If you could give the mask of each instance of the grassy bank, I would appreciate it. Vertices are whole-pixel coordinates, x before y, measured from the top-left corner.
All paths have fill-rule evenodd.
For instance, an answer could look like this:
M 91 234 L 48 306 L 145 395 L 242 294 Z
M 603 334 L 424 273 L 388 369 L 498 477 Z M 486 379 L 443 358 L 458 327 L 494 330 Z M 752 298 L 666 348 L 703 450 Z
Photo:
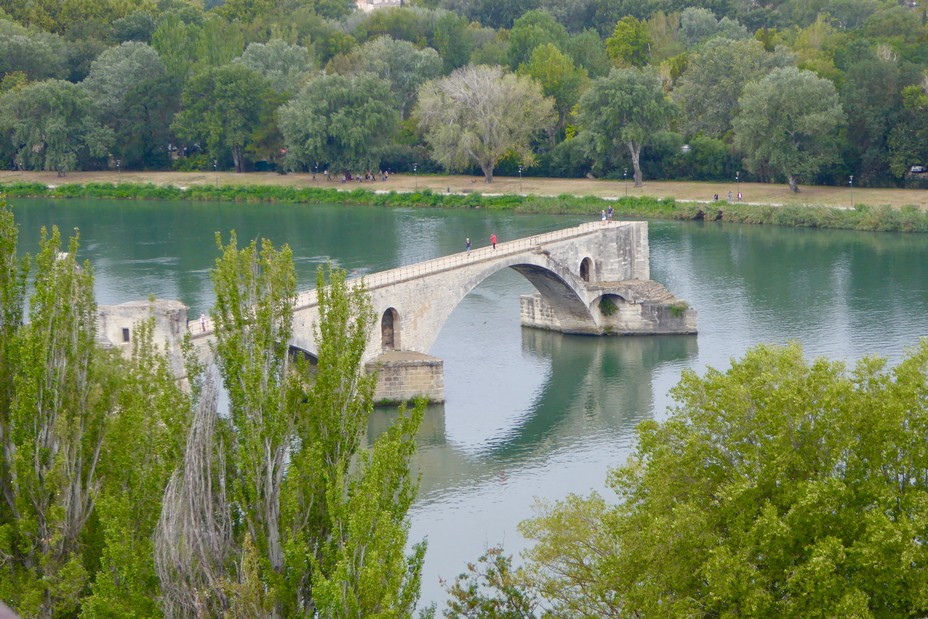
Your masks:
M 486 195 L 478 193 L 453 193 L 425 190 L 408 192 L 380 191 L 364 188 L 348 190 L 322 186 L 250 185 L 221 185 L 199 184 L 184 188 L 174 185 L 158 185 L 150 183 L 73 183 L 54 186 L 29 182 L 8 182 L 0 184 L 0 191 L 10 197 L 133 199 L 291 203 L 317 203 L 446 208 L 482 208 L 522 213 L 581 214 L 594 218 L 611 204 L 618 216 L 636 218 L 719 221 L 800 227 L 906 232 L 928 232 L 928 213 L 914 206 L 894 208 L 888 205 L 859 205 L 852 209 L 801 205 L 775 205 L 717 202 L 701 203 L 646 196 L 632 196 L 613 199 L 591 196 L 582 197 L 567 194 L 556 197 L 518 194 Z

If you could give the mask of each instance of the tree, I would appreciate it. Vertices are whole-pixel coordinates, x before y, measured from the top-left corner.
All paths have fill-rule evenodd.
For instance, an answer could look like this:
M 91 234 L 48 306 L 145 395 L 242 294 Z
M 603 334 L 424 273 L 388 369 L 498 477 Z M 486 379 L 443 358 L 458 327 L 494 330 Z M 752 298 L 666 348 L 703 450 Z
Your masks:
M 0 75 L 21 71 L 32 80 L 42 80 L 50 78 L 61 79 L 67 77 L 68 44 L 60 36 L 39 31 L 30 31 L 15 22 L 0 18 Z
M 59 177 L 78 167 L 79 162 L 106 156 L 112 141 L 112 131 L 96 122 L 92 99 L 81 86 L 66 81 L 48 80 L 7 92 L 0 100 L 0 131 L 6 134 L 14 149 L 16 161 L 29 169 L 57 170 Z
M 91 95 L 101 118 L 112 126 L 123 111 L 123 104 L 129 90 L 139 82 L 148 79 L 154 80 L 165 74 L 165 68 L 157 52 L 148 44 L 136 42 L 126 42 L 106 50 L 92 63 L 90 72 L 82 84 Z
M 820 359 L 809 362 L 798 345 L 755 347 L 724 372 L 710 368 L 702 378 L 687 370 L 672 393 L 677 404 L 665 422 L 646 421 L 638 426 L 638 445 L 627 463 L 609 472 L 608 484 L 619 500 L 608 503 L 595 494 L 537 506 L 540 515 L 519 525 L 522 533 L 536 542 L 526 554 L 527 567 L 509 578 L 485 579 L 490 591 L 460 588 L 451 603 L 466 608 L 484 607 L 487 601 L 503 600 L 494 610 L 516 610 L 519 600 L 544 599 L 543 616 L 613 617 L 682 616 L 920 616 L 928 609 L 928 574 L 918 568 L 928 560 L 928 551 L 921 542 L 928 529 L 923 507 L 928 497 L 928 447 L 918 438 L 928 427 L 928 342 L 921 341 L 895 369 L 888 370 L 884 359 L 865 358 L 849 371 L 843 363 Z
M 545 44 L 552 44 L 561 49 L 568 39 L 568 33 L 565 27 L 557 22 L 551 14 L 543 10 L 533 10 L 515 20 L 509 36 L 509 64 L 512 70 L 516 70 L 519 66 L 528 62 L 536 48 Z
M 297 45 L 291 45 L 279 39 L 272 39 L 267 44 L 257 43 L 249 43 L 241 57 L 237 58 L 234 62 L 240 62 L 266 79 L 271 88 L 278 92 L 297 93 L 313 69 L 314 65 L 312 56 L 307 48 Z
M 366 449 L 361 443 L 372 409 L 376 375 L 364 373 L 361 360 L 375 319 L 365 288 L 346 284 L 344 271 L 331 271 L 327 282 L 321 269 L 316 277 L 320 320 L 314 327 L 319 361 L 311 374 L 306 363 L 292 358 L 287 345 L 292 331 L 295 279 L 289 248 L 277 250 L 266 240 L 238 250 L 234 233 L 220 256 L 213 274 L 217 300 L 212 316 L 218 336 L 214 351 L 229 399 L 229 419 L 216 415 L 215 392 L 203 391 L 188 439 L 184 465 L 175 473 L 165 498 L 156 544 L 159 574 L 172 614 L 187 614 L 205 606 L 210 614 L 298 616 L 410 616 L 417 600 L 424 545 L 418 544 L 409 557 L 405 556 L 409 511 L 418 484 L 408 470 L 423 407 L 401 413 L 393 426 Z
M 347 65 L 345 73 L 350 74 L 365 71 L 373 74 L 389 83 L 394 97 L 400 106 L 401 117 L 405 119 L 409 115 L 416 100 L 417 91 L 421 84 L 440 75 L 442 68 L 442 62 L 437 52 L 431 48 L 418 49 L 412 44 L 406 41 L 397 41 L 388 36 L 383 36 L 367 42 L 362 47 L 348 55 L 344 60 Z M 333 59 L 332 66 L 337 59 Z
M 648 24 L 631 16 L 627 16 L 619 20 L 611 37 L 606 40 L 606 48 L 610 57 L 617 66 L 633 66 L 640 67 L 649 63 L 651 42 Z
M 2 494 L 6 504 L 2 512 L 11 517 L 0 525 L 2 544 L 7 566 L 0 578 L 1 597 L 12 602 L 22 615 L 48 617 L 71 614 L 78 608 L 81 591 L 88 584 L 90 575 L 81 552 L 85 527 L 92 514 L 100 481 L 98 468 L 112 390 L 99 378 L 106 362 L 99 358 L 94 337 L 96 316 L 90 267 L 76 263 L 77 237 L 71 238 L 67 253 L 61 254 L 59 231 L 54 227 L 50 235 L 43 229 L 40 252 L 36 258 L 36 277 L 30 303 L 30 321 L 19 328 L 13 338 L 11 375 L 4 379 L 13 388 L 9 411 L 3 411 L 3 469 L 8 474 Z M 11 291 L 17 296 L 15 275 Z
M 469 60 L 474 44 L 466 19 L 452 13 L 444 13 L 436 21 L 432 36 L 432 45 L 443 59 L 444 72 L 448 73 L 466 64 Z
M 335 75 L 322 75 L 307 83 L 299 95 L 279 110 L 278 120 L 287 150 L 287 160 L 290 167 L 309 166 L 321 161 L 337 171 L 379 170 L 381 154 L 390 141 L 396 129 L 399 114 L 393 103 L 393 98 L 387 82 L 367 72 L 350 77 Z
M 492 182 L 494 168 L 501 158 L 509 153 L 519 156 L 526 166 L 534 162 L 534 155 L 530 147 L 532 137 L 553 123 L 553 102 L 541 94 L 539 86 L 529 78 L 504 73 L 500 67 L 468 66 L 453 72 L 450 76 L 425 84 L 420 91 L 415 115 L 436 160 L 448 169 L 460 169 L 477 164 L 483 172 L 487 183 Z
M 798 178 L 813 176 L 822 166 L 837 160 L 834 144 L 836 130 L 843 124 L 845 116 L 833 83 L 810 72 L 790 67 L 776 70 L 762 80 L 747 85 L 739 102 L 741 111 L 734 121 L 735 144 L 745 155 L 745 164 L 755 172 L 766 166 L 785 175 L 793 192 L 798 192 Z
M 231 155 L 236 172 L 243 172 L 245 168 L 245 152 L 262 117 L 269 90 L 269 86 L 263 77 L 241 64 L 229 64 L 217 68 L 207 69 L 193 77 L 183 91 L 183 105 L 172 126 L 180 138 L 191 140 L 202 140 L 211 158 L 218 159 Z
M 665 128 L 674 114 L 674 106 L 664 93 L 658 76 L 655 71 L 648 69 L 627 68 L 623 69 L 613 69 L 609 76 L 594 81 L 579 103 L 581 131 L 586 134 L 592 153 L 600 157 L 615 160 L 627 148 L 633 164 L 635 187 L 643 185 L 640 161 L 641 150 L 655 132 Z
M 690 55 L 686 69 L 678 79 L 672 96 L 679 102 L 686 131 L 690 135 L 702 134 L 712 137 L 721 138 L 731 130 L 732 120 L 739 112 L 738 101 L 745 85 L 766 76 L 772 69 L 793 65 L 793 58 L 784 52 L 766 53 L 761 43 L 753 39 L 734 41 L 723 38 L 712 38 L 699 49 Z
M 158 598 L 161 594 L 154 560 L 154 536 L 165 489 L 173 472 L 183 458 L 184 442 L 190 421 L 191 399 L 182 389 L 164 355 L 153 341 L 154 320 L 150 319 L 132 328 L 132 351 L 130 360 L 113 360 L 110 377 L 115 386 L 113 410 L 119 412 L 111 417 L 102 447 L 99 467 L 101 483 L 95 509 L 102 545 L 99 568 L 94 576 L 91 594 L 81 600 L 82 616 L 93 617 L 159 616 L 163 610 Z
M 568 116 L 573 112 L 580 97 L 589 84 L 589 79 L 584 69 L 578 69 L 570 58 L 566 56 L 551 43 L 536 47 L 528 64 L 521 66 L 519 73 L 530 76 L 541 84 L 543 95 L 554 100 L 557 120 L 552 137 L 563 131 L 567 123 Z

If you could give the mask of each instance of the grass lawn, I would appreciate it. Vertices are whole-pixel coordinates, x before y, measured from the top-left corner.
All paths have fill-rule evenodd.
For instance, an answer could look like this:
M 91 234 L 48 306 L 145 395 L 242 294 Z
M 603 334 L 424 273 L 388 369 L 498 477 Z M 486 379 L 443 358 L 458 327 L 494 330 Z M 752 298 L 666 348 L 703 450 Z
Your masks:
M 405 192 L 428 188 L 436 192 L 519 193 L 556 196 L 563 194 L 605 197 L 635 196 L 672 197 L 678 200 L 709 202 L 717 192 L 721 201 L 726 201 L 729 190 L 736 197 L 739 187 L 746 203 L 783 205 L 787 204 L 850 207 L 855 204 L 903 206 L 912 205 L 928 211 L 928 191 L 907 189 L 874 189 L 816 186 L 800 186 L 801 192 L 797 194 L 790 193 L 787 185 L 748 183 L 646 181 L 642 188 L 635 188 L 632 182 L 580 179 L 496 177 L 491 185 L 484 183 L 482 177 L 454 175 L 392 175 L 387 182 L 342 184 L 337 182 L 327 182 L 320 173 L 314 182 L 311 174 L 300 174 L 209 172 L 74 172 L 59 178 L 55 172 L 21 172 L 2 171 L 0 175 L 0 183 L 23 181 L 53 185 L 100 182 L 119 183 L 150 183 L 185 187 L 202 184 L 236 185 L 243 184 L 279 185 L 300 187 L 316 185 L 340 188 L 359 188 Z

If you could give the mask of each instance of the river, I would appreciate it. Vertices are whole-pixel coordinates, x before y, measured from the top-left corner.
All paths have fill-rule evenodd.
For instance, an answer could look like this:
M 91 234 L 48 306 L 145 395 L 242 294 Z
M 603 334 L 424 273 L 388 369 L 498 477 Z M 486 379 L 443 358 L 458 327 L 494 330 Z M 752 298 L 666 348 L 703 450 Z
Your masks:
M 668 393 L 685 369 L 725 368 L 754 344 L 798 340 L 810 357 L 821 356 L 853 362 L 866 355 L 879 355 L 895 362 L 928 331 L 928 270 L 924 235 L 795 229 L 699 222 L 650 222 L 651 276 L 699 311 L 699 335 L 614 338 L 568 336 L 520 328 L 518 298 L 532 287 L 513 270 L 497 273 L 463 299 L 430 352 L 445 360 L 446 404 L 428 408 L 415 461 L 421 476 L 420 495 L 411 512 L 411 540 L 429 539 L 421 602 L 439 602 L 445 598 L 439 579 L 450 581 L 489 546 L 500 544 L 515 555 L 526 546 L 515 525 L 532 514 L 535 500 L 553 501 L 572 493 L 604 492 L 607 469 L 622 463 L 634 444 L 634 427 L 641 419 L 664 418 L 673 403 Z M 65 235 L 79 227 L 82 259 L 89 260 L 95 272 L 97 303 L 112 304 L 154 296 L 186 302 L 191 317 L 208 310 L 213 298 L 208 273 L 218 255 L 213 235 L 236 230 L 241 245 L 261 236 L 292 247 L 301 288 L 312 286 L 317 266 L 330 262 L 360 275 L 464 250 L 465 236 L 480 248 L 494 231 L 502 241 L 578 224 L 583 218 L 564 216 L 524 216 L 480 210 L 387 209 L 371 207 L 26 199 L 13 201 L 23 251 L 36 252 L 39 227 L 56 223 Z M 377 410 L 368 432 L 375 437 L 393 419 L 391 411 Z

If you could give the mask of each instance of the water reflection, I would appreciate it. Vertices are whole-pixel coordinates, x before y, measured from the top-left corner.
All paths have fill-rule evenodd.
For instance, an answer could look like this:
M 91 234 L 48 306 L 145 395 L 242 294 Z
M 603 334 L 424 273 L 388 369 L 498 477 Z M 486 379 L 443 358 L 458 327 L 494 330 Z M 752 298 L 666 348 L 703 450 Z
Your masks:
M 592 338 L 514 327 L 516 338 L 502 338 L 501 330 L 471 330 L 465 345 L 459 334 L 485 322 L 471 317 L 513 313 L 513 309 L 481 308 L 484 303 L 516 285 L 509 274 L 493 278 L 464 301 L 462 311 L 453 315 L 437 346 L 447 339 L 454 343 L 457 358 L 465 357 L 464 366 L 472 369 L 486 359 L 489 341 L 494 343 L 493 354 L 513 360 L 504 378 L 527 372 L 532 376 L 512 380 L 503 412 L 494 417 L 501 393 L 493 389 L 485 400 L 477 392 L 465 399 L 450 399 L 446 405 L 427 407 L 414 467 L 421 477 L 420 497 L 413 509 L 411 539 L 429 538 L 422 599 L 439 600 L 444 597 L 438 578 L 451 579 L 486 546 L 503 542 L 511 553 L 525 546 L 515 526 L 532 515 L 532 505 L 537 498 L 558 499 L 570 492 L 584 493 L 603 489 L 607 469 L 623 462 L 633 442 L 635 425 L 654 414 L 655 389 L 652 377 L 660 374 L 661 366 L 686 364 L 698 354 L 697 339 L 691 336 L 663 336 L 632 338 Z M 370 421 L 369 439 L 378 437 L 395 418 L 396 412 L 379 408 Z M 480 440 L 471 438 L 474 426 L 489 433 Z M 485 402 L 493 419 L 488 420 L 480 402 Z M 450 381 L 459 381 L 452 362 Z M 515 296 L 499 306 L 515 306 Z

